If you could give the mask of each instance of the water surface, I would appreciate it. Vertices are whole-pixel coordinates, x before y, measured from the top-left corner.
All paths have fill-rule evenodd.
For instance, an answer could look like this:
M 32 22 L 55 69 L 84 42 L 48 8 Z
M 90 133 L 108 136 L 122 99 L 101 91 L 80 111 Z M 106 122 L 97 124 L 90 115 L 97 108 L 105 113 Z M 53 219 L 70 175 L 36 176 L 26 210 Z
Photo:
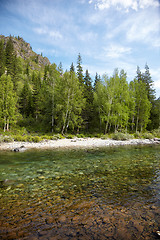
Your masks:
M 104 148 L 89 150 L 32 150 L 18 153 L 1 151 L 0 156 L 0 239 L 94 239 L 98 240 L 105 239 L 158 239 L 157 230 L 160 230 L 160 146 L 138 146 L 134 147 L 124 147 Z

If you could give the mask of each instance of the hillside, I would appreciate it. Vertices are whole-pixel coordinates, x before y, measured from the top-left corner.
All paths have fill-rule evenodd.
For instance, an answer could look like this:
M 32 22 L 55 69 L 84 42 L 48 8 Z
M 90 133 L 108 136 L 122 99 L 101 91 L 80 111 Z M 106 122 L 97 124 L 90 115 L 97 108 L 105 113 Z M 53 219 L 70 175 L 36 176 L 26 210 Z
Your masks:
M 15 37 L 11 36 L 11 37 L 13 44 L 15 52 L 17 56 L 17 57 L 21 57 L 21 58 L 26 61 L 27 59 L 32 70 L 40 70 L 38 69 L 47 65 L 52 65 L 47 57 L 44 57 L 39 54 L 35 53 L 32 49 L 32 48 L 29 43 L 28 43 L 21 37 Z M 4 46 L 6 46 L 8 39 L 9 41 L 9 36 L 5 37 L 4 35 L 0 35 L 0 40 L 3 40 L 4 42 Z

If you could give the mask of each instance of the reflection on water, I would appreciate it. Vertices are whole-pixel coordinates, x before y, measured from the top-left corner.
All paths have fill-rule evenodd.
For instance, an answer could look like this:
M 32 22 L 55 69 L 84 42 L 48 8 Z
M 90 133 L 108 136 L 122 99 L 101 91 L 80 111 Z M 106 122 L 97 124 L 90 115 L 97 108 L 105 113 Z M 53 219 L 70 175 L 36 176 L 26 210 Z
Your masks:
M 156 232 L 160 227 L 160 146 L 148 146 L 146 147 L 134 147 L 108 148 L 89 150 L 45 150 L 41 151 L 37 150 L 20 153 L 6 152 L 0 152 L 0 239 L 98 239 L 158 239 Z

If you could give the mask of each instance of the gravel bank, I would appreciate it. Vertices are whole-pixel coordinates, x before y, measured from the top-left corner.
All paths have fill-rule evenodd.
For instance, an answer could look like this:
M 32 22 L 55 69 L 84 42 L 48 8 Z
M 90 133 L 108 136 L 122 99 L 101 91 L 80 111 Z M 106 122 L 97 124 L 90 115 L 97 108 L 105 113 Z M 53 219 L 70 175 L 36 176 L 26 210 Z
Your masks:
M 159 139 L 134 139 L 122 141 L 114 140 L 110 139 L 90 138 L 84 138 L 86 139 L 80 138 L 77 138 L 73 139 L 68 139 L 52 140 L 48 140 L 37 143 L 27 142 L 19 142 L 1 143 L 0 146 L 0 150 L 12 150 L 17 149 L 17 151 L 23 151 L 29 149 L 46 149 L 65 148 L 89 148 L 113 146 L 133 145 L 137 145 L 156 144 L 160 143 Z

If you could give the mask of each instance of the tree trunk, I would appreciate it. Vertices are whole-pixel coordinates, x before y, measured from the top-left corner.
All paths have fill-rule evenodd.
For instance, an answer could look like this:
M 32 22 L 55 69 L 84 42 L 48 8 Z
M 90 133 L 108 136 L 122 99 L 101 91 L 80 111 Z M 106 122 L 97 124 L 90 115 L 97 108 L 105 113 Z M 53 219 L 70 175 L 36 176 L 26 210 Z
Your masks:
M 54 121 L 54 117 L 52 112 L 52 133 L 53 133 Z
M 7 125 L 6 128 L 7 126 L 7 131 L 9 131 L 9 119 L 7 119 Z
M 109 110 L 108 117 L 106 124 L 105 131 L 105 135 L 107 133 L 109 122 L 110 112 Z
M 4 118 L 4 133 L 6 130 L 6 118 Z
M 138 109 L 137 115 L 136 128 L 136 134 L 138 129 L 139 116 L 139 107 Z
M 132 119 L 132 124 L 131 128 L 133 132 L 134 122 L 134 115 Z
M 52 82 L 52 87 L 53 91 L 52 98 L 52 132 L 53 134 L 54 122 L 54 82 Z
M 68 116 L 69 107 L 70 95 L 70 90 L 69 88 L 68 96 L 67 107 L 65 117 L 64 123 L 62 129 L 62 134 L 63 136 L 66 126 L 66 124 Z

